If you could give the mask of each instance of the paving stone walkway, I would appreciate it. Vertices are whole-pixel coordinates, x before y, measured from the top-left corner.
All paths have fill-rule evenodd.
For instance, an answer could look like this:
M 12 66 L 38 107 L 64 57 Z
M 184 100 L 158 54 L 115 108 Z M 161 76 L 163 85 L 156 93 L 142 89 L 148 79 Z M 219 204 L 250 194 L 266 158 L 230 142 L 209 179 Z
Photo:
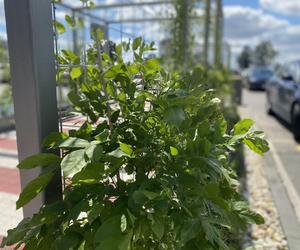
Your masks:
M 18 159 L 17 146 L 16 131 L 12 131 L 0 134 L 0 243 L 3 237 L 7 235 L 7 230 L 15 227 L 23 218 L 23 213 L 22 209 L 16 210 L 16 202 L 18 198 L 21 191 L 20 176 L 18 168 L 17 170 Z M 78 129 L 83 123 L 84 119 L 80 118 L 74 118 L 68 120 L 63 123 L 63 131 L 67 131 L 71 129 Z M 13 248 L 4 248 L 7 250 Z
M 15 204 L 18 198 L 19 194 L 21 190 L 19 172 L 16 166 L 18 162 L 17 147 L 15 132 L 11 132 L 9 133 L 5 133 L 0 135 L 0 237 L 6 235 L 7 230 L 11 228 L 16 226 L 23 218 L 23 214 L 21 209 L 17 210 Z

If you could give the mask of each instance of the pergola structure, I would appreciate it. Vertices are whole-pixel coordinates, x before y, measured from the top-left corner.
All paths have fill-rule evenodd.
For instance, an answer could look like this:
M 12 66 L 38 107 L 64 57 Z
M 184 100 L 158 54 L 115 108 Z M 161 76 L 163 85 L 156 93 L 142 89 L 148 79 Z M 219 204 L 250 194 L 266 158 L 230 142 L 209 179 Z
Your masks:
M 58 131 L 58 118 L 56 88 L 56 69 L 54 53 L 53 32 L 53 14 L 56 10 L 49 0 L 5 0 L 5 12 L 7 24 L 7 32 L 11 69 L 18 150 L 20 160 L 30 155 L 43 151 L 41 144 L 43 138 L 51 132 Z M 125 34 L 131 35 L 125 30 L 118 30 L 114 25 L 147 23 L 151 25 L 155 22 L 170 21 L 174 18 L 172 11 L 173 0 L 157 1 L 153 0 L 149 1 L 142 0 L 138 1 L 122 1 L 118 3 L 106 4 L 96 1 L 96 5 L 92 9 L 74 4 L 75 0 L 59 2 L 56 7 L 70 11 L 74 18 L 78 15 L 87 17 L 111 30 L 119 31 L 120 35 Z M 202 45 L 206 51 L 206 62 L 208 57 L 207 52 L 213 30 L 215 35 L 214 50 L 221 58 L 222 42 L 222 28 L 223 18 L 221 0 L 196 1 L 198 8 L 206 11 L 189 16 L 185 15 L 184 21 L 188 30 L 190 20 L 194 20 L 203 26 L 204 39 Z M 24 208 L 24 217 L 31 216 L 43 204 L 51 202 L 61 197 L 61 175 L 47 187 L 46 191 L 37 197 Z M 21 182 L 22 188 L 40 173 L 41 169 L 21 171 Z M 78 38 L 75 29 L 72 33 L 75 48 Z M 210 5 L 211 1 L 217 3 L 211 8 L 203 8 L 205 3 Z M 215 25 L 213 29 L 211 23 L 214 18 Z M 215 60 L 221 60 L 216 55 Z M 189 0 L 184 0 L 187 5 Z M 126 13 L 127 17 L 121 16 Z
M 84 16 L 101 25 L 107 35 L 106 39 L 114 40 L 115 38 L 111 33 L 118 32 L 120 37 L 126 36 L 131 38 L 145 34 L 145 30 L 142 34 L 137 33 L 136 25 L 143 25 L 147 29 L 154 25 L 158 25 L 161 32 L 163 28 L 163 24 L 167 23 L 173 20 L 175 15 L 174 0 L 121 0 L 111 3 L 105 3 L 101 0 L 94 1 L 95 5 L 91 8 L 79 4 L 79 1 L 62 0 L 57 6 L 70 12 L 73 17 L 80 16 Z M 196 44 L 198 50 L 203 52 L 203 56 L 202 60 L 207 65 L 210 58 L 211 64 L 221 64 L 224 56 L 224 51 L 229 54 L 223 40 L 223 15 L 222 0 L 194 0 L 195 7 L 195 13 L 186 13 L 183 17 L 186 29 L 186 33 L 183 38 L 188 39 L 188 33 L 192 30 L 193 26 L 198 27 L 197 31 L 192 33 L 197 37 L 198 44 Z M 76 30 L 73 30 L 72 38 L 73 44 L 73 48 L 78 48 Z M 158 34 L 152 34 L 151 41 L 154 40 L 159 43 L 154 36 Z M 187 5 L 191 4 L 191 0 L 182 1 Z M 131 26 L 131 32 L 127 30 L 124 26 Z M 185 42 L 186 46 L 189 46 L 188 42 Z M 208 55 L 210 50 L 211 56 Z M 187 12 L 189 8 L 185 8 Z M 148 38 L 142 37 L 146 40 Z

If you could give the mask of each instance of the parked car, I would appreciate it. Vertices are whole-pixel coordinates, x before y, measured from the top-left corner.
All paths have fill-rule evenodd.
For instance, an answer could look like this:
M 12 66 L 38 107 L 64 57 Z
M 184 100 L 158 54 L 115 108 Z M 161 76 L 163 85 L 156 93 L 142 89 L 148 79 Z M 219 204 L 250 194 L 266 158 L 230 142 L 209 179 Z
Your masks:
M 283 66 L 266 85 L 267 107 L 267 112 L 270 114 L 274 114 L 274 113 L 292 125 L 292 127 L 295 139 L 299 141 L 300 139 L 300 61 L 295 61 L 297 62 L 288 63 Z
M 257 89 L 261 90 L 265 89 L 265 86 L 268 81 L 272 78 L 273 74 L 273 73 L 272 69 L 266 66 L 262 66 L 260 67 L 256 66 L 251 68 L 247 71 L 247 72 L 245 76 L 245 83 L 247 87 L 251 90 Z

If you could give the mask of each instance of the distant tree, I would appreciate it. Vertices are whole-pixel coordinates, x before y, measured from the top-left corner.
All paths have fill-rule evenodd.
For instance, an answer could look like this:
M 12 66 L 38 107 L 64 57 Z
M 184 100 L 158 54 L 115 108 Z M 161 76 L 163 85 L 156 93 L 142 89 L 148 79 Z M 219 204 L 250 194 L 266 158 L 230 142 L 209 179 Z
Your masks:
M 8 53 L 7 42 L 4 40 L 0 38 L 0 63 L 4 64 L 8 64 Z
M 262 66 L 270 65 L 277 55 L 278 53 L 274 48 L 272 43 L 269 41 L 264 41 L 257 45 L 254 51 L 253 56 L 253 62 L 255 65 Z
M 242 51 L 240 55 L 239 55 L 237 60 L 238 62 L 238 64 L 241 69 L 245 69 L 249 68 L 252 62 L 253 53 L 252 49 L 248 46 L 245 46 Z
M 8 48 L 7 41 L 2 38 L 0 38 L 0 64 L 1 72 L 0 79 L 0 83 L 3 82 L 8 82 L 10 78 L 9 58 L 8 53 Z

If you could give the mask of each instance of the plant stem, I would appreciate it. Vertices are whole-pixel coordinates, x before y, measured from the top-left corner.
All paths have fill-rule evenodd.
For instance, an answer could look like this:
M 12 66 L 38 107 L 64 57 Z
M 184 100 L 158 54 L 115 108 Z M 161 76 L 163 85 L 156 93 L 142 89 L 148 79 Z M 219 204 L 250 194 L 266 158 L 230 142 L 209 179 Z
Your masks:
M 96 36 L 96 42 L 98 55 L 97 59 L 98 61 L 98 65 L 100 72 L 100 77 L 102 84 L 102 90 L 103 90 L 106 101 L 107 114 L 109 126 L 110 131 L 111 133 L 113 129 L 113 125 L 111 121 L 111 108 L 109 104 L 109 96 L 106 89 L 107 85 L 105 80 L 102 74 L 103 69 L 102 62 L 102 55 L 100 43 L 98 36 L 97 34 Z

